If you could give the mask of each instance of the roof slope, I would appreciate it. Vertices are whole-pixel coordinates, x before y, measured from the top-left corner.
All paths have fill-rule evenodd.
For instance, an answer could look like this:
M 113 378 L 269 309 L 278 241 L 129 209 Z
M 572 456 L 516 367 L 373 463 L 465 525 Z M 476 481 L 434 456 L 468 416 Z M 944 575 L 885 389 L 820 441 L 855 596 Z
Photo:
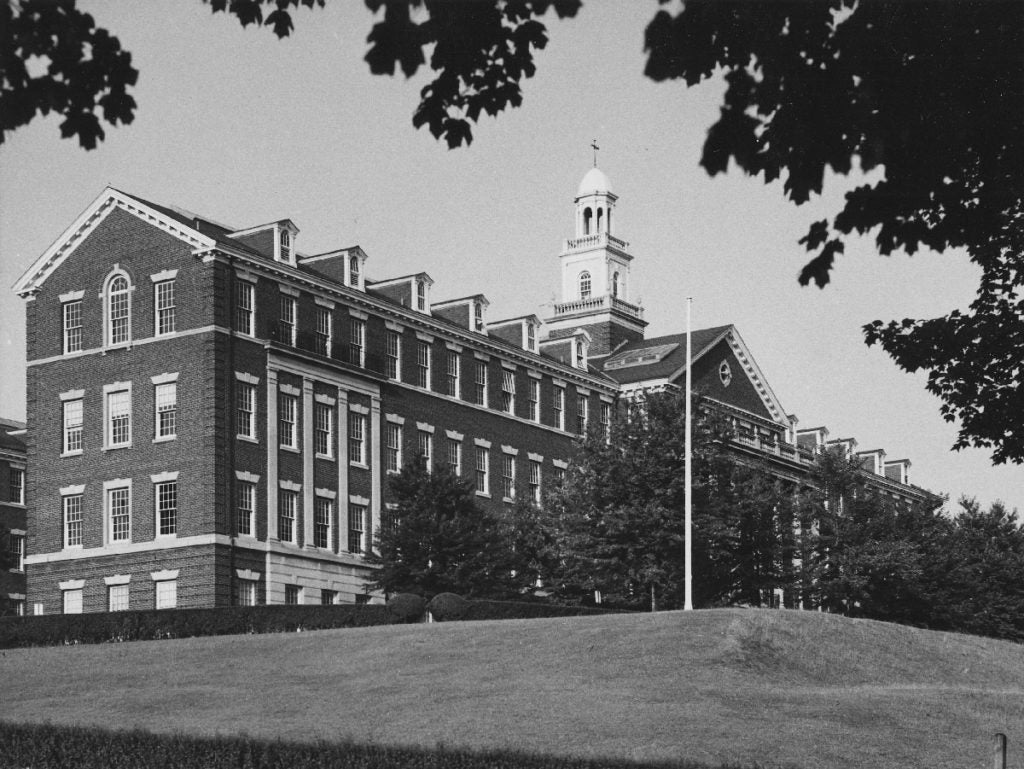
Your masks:
M 602 363 L 606 374 L 619 384 L 629 384 L 643 381 L 665 379 L 686 366 L 686 334 L 682 333 L 634 341 L 617 350 Z M 691 331 L 692 356 L 695 360 L 732 329 L 731 325 L 710 328 Z M 651 351 L 651 361 L 631 362 L 645 351 Z

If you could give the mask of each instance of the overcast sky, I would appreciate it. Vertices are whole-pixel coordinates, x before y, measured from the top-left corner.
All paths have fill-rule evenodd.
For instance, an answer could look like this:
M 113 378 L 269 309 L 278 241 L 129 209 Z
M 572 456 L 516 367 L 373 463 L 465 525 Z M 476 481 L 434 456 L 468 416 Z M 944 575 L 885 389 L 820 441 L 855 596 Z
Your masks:
M 884 448 L 889 459 L 911 458 L 911 481 L 939 493 L 1024 506 L 1024 471 L 1018 466 L 993 468 L 985 450 L 950 451 L 956 428 L 941 419 L 938 400 L 924 391 L 925 376 L 901 373 L 882 350 L 865 347 L 860 326 L 875 319 L 938 316 L 972 301 L 979 274 L 961 253 L 879 257 L 868 240 L 853 244 L 839 259 L 828 289 L 800 288 L 795 277 L 807 258 L 797 241 L 812 220 L 834 212 L 851 179 L 831 179 L 823 198 L 798 208 L 784 201 L 779 183 L 767 186 L 736 171 L 711 179 L 698 165 L 704 135 L 716 116 L 722 86 L 713 83 L 689 90 L 681 83 L 656 84 L 643 78 L 643 31 L 658 3 L 588 1 L 576 20 L 549 19 L 550 45 L 537 56 L 538 73 L 523 84 L 523 106 L 476 125 L 472 147 L 453 151 L 410 123 L 426 73 L 411 79 L 371 76 L 363 59 L 373 17 L 360 2 L 329 3 L 327 10 L 296 10 L 294 36 L 280 42 L 269 29 L 242 29 L 235 19 L 213 14 L 198 0 L 92 0 L 78 3 L 121 39 L 139 72 L 136 122 L 107 130 L 107 140 L 90 153 L 59 137 L 57 118 L 38 120 L 0 144 L 0 285 L 9 287 L 109 184 L 156 202 L 177 205 L 238 229 L 288 216 L 300 227 L 296 248 L 309 254 L 359 243 L 368 254 L 367 276 L 378 279 L 424 270 L 434 278 L 433 301 L 479 292 L 489 297 L 491 319 L 535 312 L 545 318 L 560 286 L 558 255 L 563 239 L 573 235 L 573 195 L 592 161 L 590 142 L 598 139 L 600 164 L 618 195 L 616 230 L 632 251 L 631 293 L 645 308 L 649 337 L 684 330 L 684 297 L 692 294 L 694 327 L 734 323 L 784 406 L 805 427 L 826 425 L 834 438 L 855 437 L 861 450 Z M 24 419 L 24 307 L 16 294 L 0 292 L 0 416 Z

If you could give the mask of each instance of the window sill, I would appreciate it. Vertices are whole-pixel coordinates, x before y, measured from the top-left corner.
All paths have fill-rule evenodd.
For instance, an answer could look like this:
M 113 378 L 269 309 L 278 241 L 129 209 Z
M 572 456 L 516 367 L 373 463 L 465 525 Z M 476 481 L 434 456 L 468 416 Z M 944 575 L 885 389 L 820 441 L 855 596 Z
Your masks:
M 355 467 L 361 469 L 370 470 L 369 466 L 364 463 L 355 461 L 350 461 L 349 464 L 351 467 Z
M 328 461 L 334 461 L 334 456 L 331 454 L 326 454 L 316 453 L 315 456 L 316 459 Z
M 502 496 L 502 501 L 506 503 L 515 503 L 516 499 L 514 497 Z
M 282 451 L 286 451 L 290 453 L 299 454 L 302 452 L 299 448 L 286 445 L 281 444 L 283 445 L 279 445 L 279 449 Z
M 100 450 L 104 452 L 133 448 L 133 446 L 131 442 L 125 444 L 113 445 L 109 446 L 105 446 Z
M 25 502 L 7 501 L 0 504 L 4 504 L 11 507 L 20 508 L 25 508 Z
M 236 439 L 242 441 L 258 445 L 259 442 L 257 438 L 252 437 L 240 434 L 236 434 Z
M 172 534 L 156 534 L 154 538 L 155 541 L 165 541 L 177 539 L 177 532 Z
M 164 436 L 159 436 L 154 438 L 152 442 L 155 443 L 164 443 L 176 440 L 177 436 L 175 433 L 174 435 Z
M 77 450 L 66 452 L 59 454 L 60 458 L 65 458 L 69 457 L 80 456 L 84 454 L 84 450 L 80 449 Z
M 477 496 L 487 498 L 491 498 L 491 494 L 488 492 L 476 491 L 475 494 Z
M 15 568 L 11 568 L 10 567 L 9 572 L 17 574 L 21 574 L 24 573 L 24 569 Z
M 391 475 L 396 476 L 400 474 L 400 470 L 391 469 L 387 469 L 386 472 L 387 475 Z

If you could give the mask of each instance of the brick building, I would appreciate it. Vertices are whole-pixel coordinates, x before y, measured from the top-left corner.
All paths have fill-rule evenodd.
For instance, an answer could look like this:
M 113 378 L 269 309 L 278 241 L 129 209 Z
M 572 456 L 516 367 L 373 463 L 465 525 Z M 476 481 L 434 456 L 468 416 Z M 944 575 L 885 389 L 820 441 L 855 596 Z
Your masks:
M 25 487 L 26 475 L 25 424 L 0 418 L 0 616 L 25 613 L 26 577 L 24 560 L 26 551 L 26 507 Z
M 438 300 L 428 273 L 371 281 L 367 255 L 358 245 L 310 255 L 297 250 L 299 229 L 288 219 L 237 229 L 108 188 L 17 283 L 27 311 L 28 601 L 34 612 L 102 611 L 128 608 L 373 600 L 365 593 L 366 555 L 389 499 L 386 479 L 416 451 L 472 480 L 483 505 L 502 505 L 524 495 L 537 499 L 565 471 L 575 436 L 592 420 L 608 422 L 617 396 L 638 388 L 677 387 L 686 364 L 680 335 L 644 341 L 643 309 L 630 302 L 628 243 L 614 234 L 612 215 L 617 199 L 603 173 L 595 168 L 586 174 L 576 196 L 575 232 L 561 253 L 562 298 L 544 324 L 534 315 L 491 320 L 484 295 Z M 800 431 L 779 404 L 735 328 L 729 326 L 695 333 L 694 381 L 735 418 L 738 450 L 769 458 L 779 470 L 798 477 L 827 431 Z M 908 497 L 925 493 L 890 475 L 881 451 L 870 453 L 879 482 Z

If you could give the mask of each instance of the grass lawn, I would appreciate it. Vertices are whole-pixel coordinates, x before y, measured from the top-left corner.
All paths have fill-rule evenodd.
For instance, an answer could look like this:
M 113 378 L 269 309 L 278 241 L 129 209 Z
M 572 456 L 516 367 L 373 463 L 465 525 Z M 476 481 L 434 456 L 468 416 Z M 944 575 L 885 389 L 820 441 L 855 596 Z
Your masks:
M 1024 645 L 807 612 L 729 609 L 696 612 L 405 626 L 5 651 L 0 658 L 0 718 L 16 721 L 86 724 L 198 734 L 234 734 L 305 740 L 346 738 L 380 743 L 514 748 L 544 753 L 814 767 L 964 767 L 989 765 L 993 732 L 1008 733 L 1012 765 L 1024 765 Z

